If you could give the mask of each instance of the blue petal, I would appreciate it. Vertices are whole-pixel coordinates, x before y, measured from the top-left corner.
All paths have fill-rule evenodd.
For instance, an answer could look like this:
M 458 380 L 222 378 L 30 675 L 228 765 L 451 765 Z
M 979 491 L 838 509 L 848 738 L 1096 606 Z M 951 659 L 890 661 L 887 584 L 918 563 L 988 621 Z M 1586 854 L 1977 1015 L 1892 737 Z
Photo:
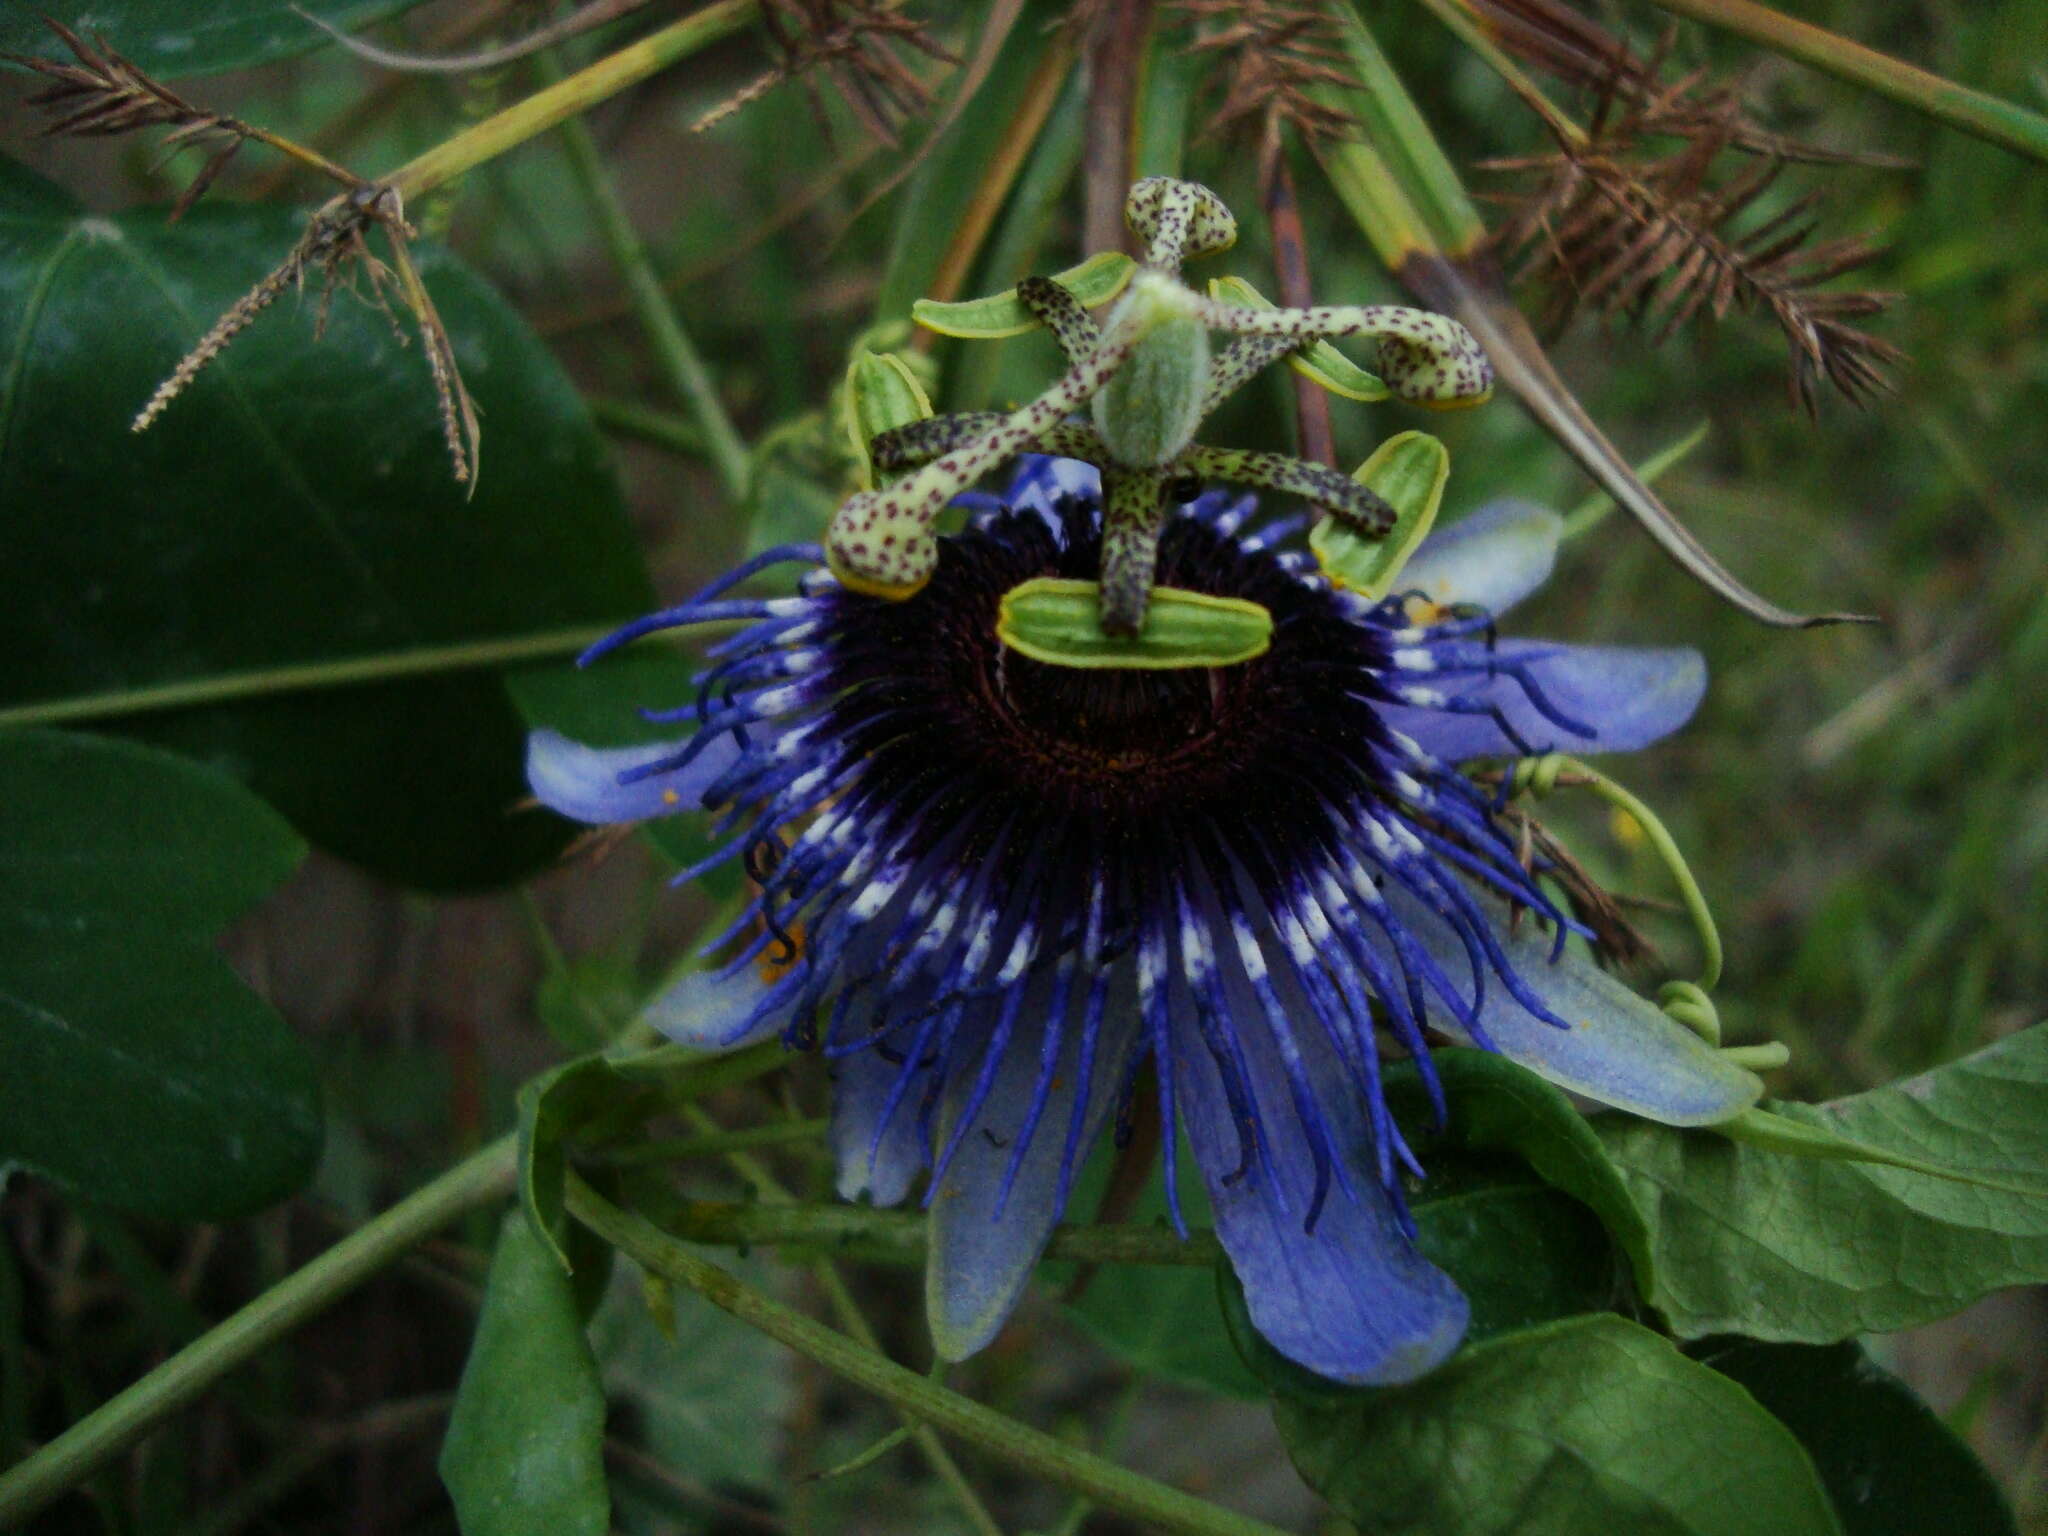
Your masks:
M 932 1194 L 926 1297 L 936 1351 L 947 1360 L 962 1360 L 992 1341 L 1015 1307 L 1061 1214 L 1062 1174 L 1079 1079 L 1081 1009 L 1077 995 L 1061 1033 L 1057 1065 L 999 1218 L 995 1213 L 998 1196 L 1027 1124 L 1043 1071 L 1042 1032 L 1050 1009 L 1036 997 L 1026 999 L 1020 1026 L 1003 1054 L 992 1090 Z M 1088 1102 L 1075 1152 L 1076 1166 L 1113 1110 L 1137 1038 L 1136 1008 L 1112 1004 L 1100 1028 L 1090 1078 Z M 980 1051 L 969 1051 L 946 1088 L 937 1136 L 943 1146 L 971 1092 Z M 1042 967 L 1036 986 L 1051 988 Z
M 1558 514 L 1533 503 L 1510 499 L 1491 502 L 1449 527 L 1430 533 L 1403 569 L 1396 585 L 1399 591 L 1417 590 L 1438 604 L 1474 604 L 1500 615 L 1547 580 L 1553 568 L 1564 521 Z
M 702 807 L 702 793 L 735 762 L 741 751 L 731 733 L 709 744 L 683 769 L 622 783 L 622 775 L 675 754 L 685 743 L 674 741 L 620 748 L 595 748 L 578 743 L 552 730 L 542 729 L 529 734 L 526 768 L 529 785 L 540 802 L 570 819 L 597 825 L 636 821 Z
M 1082 461 L 1043 455 L 1022 456 L 1004 498 L 1015 508 L 1048 514 L 1061 497 L 1074 497 L 1098 503 L 1101 495 L 1100 470 Z
M 1184 1128 L 1207 1185 L 1219 1235 L 1243 1289 L 1253 1324 L 1283 1354 L 1326 1378 L 1361 1385 L 1393 1385 L 1421 1377 L 1455 1350 L 1466 1329 L 1469 1307 L 1452 1280 L 1413 1248 L 1372 1165 L 1370 1136 L 1356 1094 L 1320 1040 L 1303 1039 L 1320 1099 L 1341 1147 L 1351 1150 L 1349 1187 L 1331 1190 L 1312 1233 L 1303 1230 L 1314 1184 L 1314 1155 L 1289 1098 L 1277 1051 L 1266 1026 L 1239 1007 L 1234 1019 L 1272 1156 L 1253 1159 L 1241 1175 L 1239 1133 L 1212 1058 L 1193 1026 L 1182 1025 L 1175 1048 L 1175 1076 Z
M 1486 988 L 1478 1020 L 1501 1054 L 1564 1088 L 1598 1102 L 1675 1126 L 1709 1125 L 1725 1120 L 1756 1103 L 1764 1091 L 1762 1082 L 1639 994 L 1570 950 L 1552 962 L 1553 938 L 1526 918 L 1512 934 L 1502 920 L 1494 923 L 1496 935 L 1517 975 L 1569 1029 L 1535 1018 L 1494 978 Z M 1470 967 L 1463 946 L 1446 924 L 1402 892 L 1389 891 L 1389 902 L 1446 974 L 1469 992 Z M 1445 1009 L 1435 1009 L 1433 1023 L 1447 1034 L 1471 1043 Z M 1489 914 L 1504 915 L 1501 903 L 1480 898 Z
M 788 1023 L 789 1011 L 786 1007 L 773 1008 L 757 1020 L 753 1015 L 769 989 L 758 968 L 750 964 L 728 977 L 706 970 L 688 972 L 651 1001 L 642 1018 L 676 1043 L 708 1051 L 728 1051 L 767 1037 Z
M 1586 735 L 1559 723 L 1516 677 L 1427 675 L 1417 680 L 1448 695 L 1463 710 L 1479 704 L 1495 707 L 1513 729 L 1510 735 L 1490 714 L 1404 706 L 1385 707 L 1382 717 L 1443 762 L 1454 763 L 1481 756 L 1508 756 L 1555 751 L 1586 753 L 1637 750 L 1683 726 L 1696 709 L 1707 685 L 1704 658 L 1691 648 L 1662 649 L 1568 645 L 1504 639 L 1495 652 L 1503 664 L 1526 658 L 1528 673 L 1557 714 L 1592 727 L 1597 734 Z
M 835 1068 L 829 1141 L 837 1169 L 836 1188 L 841 1198 L 853 1202 L 865 1196 L 876 1206 L 893 1206 L 902 1202 L 926 1160 L 913 1106 L 898 1111 L 877 1144 L 874 1131 L 900 1067 L 870 1048 L 845 1057 Z

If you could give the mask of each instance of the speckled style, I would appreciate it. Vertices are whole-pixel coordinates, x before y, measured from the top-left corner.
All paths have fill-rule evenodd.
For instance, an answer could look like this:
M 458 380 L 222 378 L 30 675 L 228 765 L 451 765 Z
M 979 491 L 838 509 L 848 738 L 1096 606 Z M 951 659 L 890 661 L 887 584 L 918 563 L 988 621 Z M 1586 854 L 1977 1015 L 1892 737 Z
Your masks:
M 1435 409 L 1477 404 L 1492 393 L 1493 370 L 1470 331 L 1453 319 L 1395 305 L 1268 309 L 1226 304 L 1198 295 L 1179 281 L 1181 262 L 1234 244 L 1237 229 L 1228 209 L 1208 188 L 1163 176 L 1135 183 L 1125 203 L 1126 223 L 1147 244 L 1143 268 L 1100 328 L 1072 292 L 1048 277 L 1025 278 L 1015 289 L 1018 300 L 1053 336 L 1070 362 L 1069 372 L 1045 394 L 1016 412 L 942 415 L 883 434 L 871 445 L 876 464 L 888 470 L 923 465 L 894 486 L 855 494 L 836 513 L 825 541 L 827 562 L 845 586 L 867 595 L 902 600 L 920 591 L 935 569 L 934 523 L 940 508 L 996 464 L 1030 449 L 1048 451 L 1094 463 L 1109 484 L 1100 616 L 1105 633 L 1129 635 L 1142 630 L 1163 510 L 1193 483 L 1219 479 L 1301 497 L 1367 538 L 1383 537 L 1394 525 L 1392 509 L 1373 492 L 1332 470 L 1270 453 L 1202 447 L 1192 441 L 1201 420 L 1264 367 L 1326 336 L 1367 336 L 1378 342 L 1378 373 L 1396 398 Z M 1093 405 L 1095 430 L 1062 419 L 1086 402 Z M 1212 357 L 1207 331 L 1234 332 L 1236 340 Z

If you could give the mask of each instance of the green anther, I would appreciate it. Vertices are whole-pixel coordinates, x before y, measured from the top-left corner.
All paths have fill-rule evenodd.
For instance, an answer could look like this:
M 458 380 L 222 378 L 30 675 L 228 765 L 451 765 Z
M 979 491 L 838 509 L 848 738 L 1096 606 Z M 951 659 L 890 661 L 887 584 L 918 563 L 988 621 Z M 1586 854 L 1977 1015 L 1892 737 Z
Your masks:
M 985 298 L 951 303 L 917 300 L 911 311 L 918 325 L 940 334 L 961 338 L 991 340 L 1024 334 L 1041 324 L 1019 298 L 1014 288 Z M 1132 258 L 1120 252 L 1102 252 L 1050 279 L 1071 293 L 1085 309 L 1103 305 L 1121 293 L 1138 267 Z
M 859 468 L 862 489 L 874 489 L 877 476 L 870 449 L 870 442 L 881 434 L 933 416 L 931 403 L 919 381 L 904 361 L 894 354 L 860 350 L 849 365 L 843 399 L 844 427 Z
M 1179 669 L 1236 665 L 1265 654 L 1274 628 L 1270 613 L 1261 604 L 1169 587 L 1153 587 L 1142 632 L 1129 638 L 1104 634 L 1098 621 L 1098 585 L 1084 580 L 1039 578 L 1015 587 L 1002 598 L 996 633 L 1005 645 L 1036 661 L 1080 669 Z
M 1376 537 L 1335 516 L 1326 516 L 1310 531 L 1309 544 L 1324 574 L 1334 583 L 1376 602 L 1393 590 L 1404 566 L 1432 527 L 1449 474 L 1449 454 L 1440 440 L 1416 430 L 1390 437 L 1351 476 L 1392 506 L 1396 518 L 1391 531 Z
M 1378 376 L 1355 364 L 1330 342 L 1317 340 L 1291 353 L 1286 359 L 1289 367 L 1331 393 L 1355 401 L 1374 403 L 1390 398 L 1391 392 Z M 1242 277 L 1229 276 L 1209 280 L 1208 295 L 1219 302 L 1255 309 L 1274 309 L 1275 305 Z

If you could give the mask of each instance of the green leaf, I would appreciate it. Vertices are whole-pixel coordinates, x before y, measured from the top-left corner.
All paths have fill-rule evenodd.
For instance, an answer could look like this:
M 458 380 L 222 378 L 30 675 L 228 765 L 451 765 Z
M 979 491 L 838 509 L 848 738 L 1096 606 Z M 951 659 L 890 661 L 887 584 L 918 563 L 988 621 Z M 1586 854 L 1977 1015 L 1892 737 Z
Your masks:
M 1704 1132 L 1683 1132 L 1641 1121 L 1602 1118 L 1597 1127 L 1646 1219 L 1658 1272 L 1650 1298 L 1682 1337 L 1734 1332 L 1774 1341 L 1828 1343 L 1859 1333 L 1907 1328 L 1948 1314 L 1995 1288 L 2048 1280 L 2048 1025 L 2039 1025 L 1924 1076 L 1821 1105 L 1771 1104 L 1773 1115 L 1990 1182 L 1981 1185 L 1868 1163 L 1785 1155 Z
M 1907 1385 L 1874 1363 L 1860 1345 L 1850 1342 L 1827 1346 L 1770 1344 L 1741 1339 L 1715 1339 L 1691 1350 L 1694 1358 L 1738 1382 L 1794 1433 L 1812 1458 L 1848 1536 L 1921 1536 L 1938 1531 L 1970 1536 L 2017 1536 L 2016 1520 L 1996 1482 L 1967 1447 Z
M 1265 1396 L 1265 1386 L 1240 1359 L 1218 1304 L 1217 1280 L 1210 1268 L 1100 1265 L 1075 1293 L 1078 1266 L 1051 1263 L 1041 1268 L 1041 1280 L 1069 1299 L 1067 1310 L 1088 1334 L 1121 1359 L 1153 1375 L 1190 1388 L 1247 1400 Z M 1183 1137 L 1177 1162 L 1180 1203 L 1186 1222 L 1197 1228 L 1212 1225 L 1213 1217 L 1199 1169 Z M 1097 1208 L 1117 1161 L 1117 1152 L 1105 1140 L 1083 1165 L 1069 1214 Z M 1120 1220 L 1165 1225 L 1169 1216 L 1162 1177 L 1149 1178 Z
M 924 328 L 950 337 L 990 340 L 1019 335 L 1039 327 L 1040 323 L 1018 300 L 1014 288 L 984 298 L 948 303 L 919 299 L 912 306 L 913 319 Z M 1137 267 L 1132 258 L 1121 252 L 1106 251 L 1095 254 L 1078 265 L 1053 275 L 1052 280 L 1069 290 L 1086 309 L 1109 302 L 1124 289 Z
M 1439 1156 L 1426 1164 L 1430 1173 L 1423 1190 L 1411 1203 L 1418 1249 L 1455 1280 L 1472 1307 L 1467 1344 L 1560 1318 L 1610 1308 L 1620 1299 L 1621 1286 L 1614 1251 L 1595 1216 L 1582 1204 L 1535 1179 L 1506 1158 Z
M 627 1055 L 592 1054 L 571 1060 L 529 1081 L 518 1094 L 519 1191 L 522 1208 L 539 1241 L 567 1271 L 573 1266 L 561 1236 L 566 1231 L 565 1188 L 569 1140 L 574 1136 L 611 1136 L 663 1109 L 677 1107 L 728 1084 L 746 1081 L 780 1065 L 785 1052 L 777 1038 L 720 1055 L 672 1045 Z
M 1812 1463 L 1792 1436 L 1737 1385 L 1685 1357 L 1654 1333 L 1616 1316 L 1578 1317 L 1498 1338 L 1466 1350 L 1420 1382 L 1401 1388 L 1277 1396 L 1274 1419 L 1299 1471 L 1339 1512 L 1376 1536 L 1570 1536 L 1602 1529 L 1638 1536 L 1835 1536 L 1840 1531 Z
M 156 1216 L 208 1220 L 243 1215 L 286 1197 L 309 1178 L 322 1140 L 317 1086 L 310 1060 L 286 1026 L 209 946 L 210 937 L 296 866 L 304 847 L 275 813 L 217 772 L 134 744 L 52 732 L 0 733 L 0 1038 L 6 1042 L 0 1081 L 0 1173 L 20 1165 L 57 1180 L 92 1200 Z
M 567 1247 L 568 1218 L 564 1207 L 568 1138 L 607 1111 L 631 1112 L 648 1101 L 647 1089 L 621 1074 L 612 1060 L 598 1053 L 567 1062 L 526 1083 L 518 1095 L 519 1192 L 522 1210 L 537 1240 L 567 1274 L 575 1269 Z
M 216 318 L 284 257 L 304 225 L 282 209 L 201 208 L 172 228 L 152 211 L 111 219 L 84 214 L 49 185 L 0 162 L 0 505 L 34 512 L 0 522 L 0 705 L 49 702 L 287 665 L 314 666 L 428 646 L 592 626 L 643 611 L 651 599 L 601 443 L 572 387 L 539 341 L 488 287 L 445 254 L 421 248 L 421 264 L 486 423 L 481 477 L 473 501 L 451 480 L 432 391 L 417 345 L 400 346 L 385 316 L 341 292 L 323 341 L 313 340 L 311 304 L 278 303 L 235 340 L 145 434 L 128 430 L 137 409 Z M 523 727 L 492 673 L 323 689 L 136 717 L 127 730 L 231 769 L 321 845 L 407 884 L 447 890 L 503 882 L 544 865 L 567 840 L 567 825 L 523 802 Z
M 1334 583 L 1376 601 L 1392 590 L 1402 569 L 1433 526 L 1449 473 L 1449 454 L 1440 440 L 1419 431 L 1406 431 L 1384 441 L 1351 477 L 1380 495 L 1395 510 L 1396 522 L 1390 533 L 1373 539 L 1331 515 L 1324 515 L 1310 532 L 1309 543 L 1321 569 Z
M 108 936 L 134 932 L 163 937 L 207 939 L 249 908 L 296 867 L 306 850 L 277 813 L 215 770 L 123 741 L 54 731 L 0 732 L 0 922 L 60 941 L 75 933 Z
M 295 6 L 291 0 L 94 0 L 89 10 L 52 3 L 9 5 L 0 15 L 0 52 L 10 51 L 70 61 L 70 53 L 41 20 L 46 13 L 83 32 L 88 43 L 99 39 L 150 74 L 166 79 L 238 69 L 332 45 L 332 38 L 296 11 L 305 10 L 346 31 L 409 10 L 422 0 L 306 0 Z
M 777 1485 L 784 1425 L 794 1404 L 796 1356 L 693 1293 L 647 1290 L 624 1273 L 616 1278 L 591 1323 L 590 1335 L 608 1390 L 633 1412 L 638 1442 L 659 1464 L 682 1471 L 702 1486 L 771 1490 Z M 705 1254 L 759 1287 L 774 1288 L 774 1266 L 761 1259 L 740 1259 L 731 1250 Z M 672 1520 L 655 1528 L 674 1530 Z
M 1271 644 L 1271 614 L 1259 603 L 1167 587 L 1153 587 L 1144 628 L 1137 637 L 1120 638 L 1103 635 L 1097 621 L 1097 582 L 1062 578 L 1034 578 L 1005 593 L 1000 605 L 997 634 L 1005 644 L 1025 655 L 1050 664 L 1083 669 L 1165 669 L 1232 665 L 1262 655 Z
M 1288 366 L 1327 390 L 1347 399 L 1369 403 L 1387 400 L 1392 392 L 1376 375 L 1356 365 L 1330 342 L 1319 340 L 1287 356 Z M 1211 297 L 1229 303 L 1268 309 L 1277 307 L 1246 280 L 1235 276 L 1211 279 L 1208 290 Z
M 438 1465 L 465 1536 L 604 1536 L 610 1527 L 610 1502 L 602 1463 L 606 1405 L 594 1357 L 583 1330 L 569 1282 L 525 1220 L 513 1211 L 503 1221 L 487 1282 L 483 1308 L 459 1385 Z
M 1545 1183 L 1589 1207 L 1629 1263 L 1639 1289 L 1647 1295 L 1656 1283 L 1648 1231 L 1619 1171 L 1598 1135 L 1561 1090 L 1523 1067 L 1489 1051 L 1448 1046 L 1431 1053 L 1447 1101 L 1447 1121 L 1438 1134 L 1418 1069 L 1406 1062 L 1388 1069 L 1386 1096 L 1430 1176 L 1416 1197 L 1417 1215 L 1436 1194 L 1437 1147 L 1446 1146 L 1459 1152 L 1509 1152 L 1524 1161 Z

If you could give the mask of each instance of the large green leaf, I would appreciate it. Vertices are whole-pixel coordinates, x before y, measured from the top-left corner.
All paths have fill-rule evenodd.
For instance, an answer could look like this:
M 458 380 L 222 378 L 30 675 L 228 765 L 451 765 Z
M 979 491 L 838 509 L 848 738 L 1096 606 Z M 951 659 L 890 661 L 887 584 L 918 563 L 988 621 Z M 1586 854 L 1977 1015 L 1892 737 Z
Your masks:
M 632 616 L 650 601 L 603 448 L 571 386 L 535 337 L 486 285 L 442 253 L 421 260 L 485 422 L 481 477 L 473 501 L 452 481 L 420 349 L 400 345 L 384 315 L 342 292 L 323 341 L 287 297 L 236 340 L 146 434 L 131 434 L 127 423 L 176 361 L 299 238 L 300 221 L 276 209 L 201 209 L 173 228 L 151 212 L 112 220 L 84 214 L 55 189 L 0 163 L 0 627 L 0 701 L 16 704 L 543 631 Z M 524 797 L 522 724 L 492 673 L 322 690 L 136 718 L 128 729 L 235 771 L 318 842 L 389 877 L 434 889 L 514 879 L 554 855 L 568 830 L 551 815 L 514 809 Z
M 1693 1349 L 1694 1357 L 1740 1383 L 1796 1435 L 1812 1457 L 1848 1536 L 1922 1536 L 1933 1531 L 1972 1536 L 2018 1536 L 2013 1514 L 1990 1474 L 1940 1418 L 1904 1383 L 1875 1364 L 1857 1343 L 1826 1346 L 1770 1344 L 1740 1339 L 1716 1339 Z
M 484 1305 L 459 1386 L 440 1458 L 440 1474 L 455 1504 L 462 1536 L 604 1536 L 610 1525 L 610 1502 L 602 1460 L 606 1406 L 595 1359 L 583 1330 L 569 1279 L 516 1210 L 503 1220 L 487 1282 Z
M 1070 1313 L 1090 1335 L 1120 1358 L 1156 1376 L 1192 1388 L 1250 1400 L 1265 1395 L 1261 1382 L 1239 1359 L 1216 1302 L 1216 1277 L 1206 1268 L 1105 1265 L 1083 1275 L 1076 1266 L 1053 1264 L 1041 1268 L 1041 1278 L 1066 1299 Z M 1214 1221 L 1199 1170 L 1184 1137 L 1177 1157 L 1178 1189 L 1183 1216 L 1193 1226 L 1208 1226 Z M 1098 1209 L 1118 1156 L 1107 1143 L 1098 1146 L 1081 1171 L 1069 1215 Z M 1152 1177 L 1118 1219 L 1165 1225 L 1168 1215 L 1163 1177 Z
M 0 733 L 0 1076 L 0 1167 L 25 1166 L 98 1201 L 153 1215 L 203 1220 L 247 1214 L 289 1194 L 308 1178 L 321 1143 L 318 1095 L 311 1063 L 284 1024 L 207 945 L 211 936 L 295 866 L 304 848 L 281 818 L 222 774 L 135 744 L 50 732 Z
M 165 79 L 247 67 L 330 44 L 331 38 L 297 11 L 307 11 L 347 31 L 411 8 L 422 0 L 263 0 L 93 0 L 89 6 L 66 0 L 23 1 L 0 7 L 0 50 L 67 59 L 70 54 L 43 23 L 43 16 L 53 17 L 92 39 L 98 38 L 152 75 Z
M 1992 1289 L 2048 1280 L 2048 1025 L 2039 1025 L 1919 1078 L 1820 1105 L 1772 1104 L 1772 1112 L 1875 1147 L 1982 1177 L 1982 1185 L 1865 1163 L 1790 1156 L 1718 1137 L 1614 1117 L 1597 1124 L 1648 1223 L 1658 1276 L 1650 1298 L 1682 1337 L 1734 1332 L 1775 1341 L 1827 1343 L 1862 1332 L 1898 1330 L 1946 1315 Z
M 1654 1282 L 1648 1234 L 1619 1172 L 1596 1133 L 1560 1089 L 1528 1070 L 1491 1051 L 1454 1047 L 1433 1051 L 1432 1062 L 1446 1096 L 1446 1120 L 1438 1132 L 1418 1069 L 1410 1063 L 1396 1064 L 1386 1074 L 1387 1098 L 1427 1170 L 1438 1167 L 1440 1147 L 1470 1152 L 1513 1154 L 1549 1185 L 1579 1201 L 1593 1213 L 1628 1260 L 1639 1288 L 1647 1291 Z M 1419 1205 L 1440 1194 L 1433 1176 L 1418 1195 Z
M 646 1290 L 623 1272 L 615 1278 L 590 1324 L 590 1335 L 607 1388 L 621 1407 L 631 1412 L 636 1441 L 658 1462 L 707 1487 L 769 1490 L 776 1486 L 783 1432 L 795 1396 L 795 1355 L 695 1294 Z M 742 1260 L 729 1251 L 706 1254 L 758 1287 L 776 1289 L 778 1268 L 760 1255 Z M 673 1521 L 654 1528 L 673 1531 Z
M 1422 1381 L 1402 1388 L 1276 1396 L 1275 1421 L 1305 1479 L 1370 1536 L 1570 1536 L 1603 1529 L 1635 1536 L 1836 1536 L 1840 1531 L 1812 1463 L 1792 1435 L 1737 1385 L 1681 1355 L 1667 1340 L 1619 1317 L 1595 1314 L 1509 1334 L 1465 1351 Z

